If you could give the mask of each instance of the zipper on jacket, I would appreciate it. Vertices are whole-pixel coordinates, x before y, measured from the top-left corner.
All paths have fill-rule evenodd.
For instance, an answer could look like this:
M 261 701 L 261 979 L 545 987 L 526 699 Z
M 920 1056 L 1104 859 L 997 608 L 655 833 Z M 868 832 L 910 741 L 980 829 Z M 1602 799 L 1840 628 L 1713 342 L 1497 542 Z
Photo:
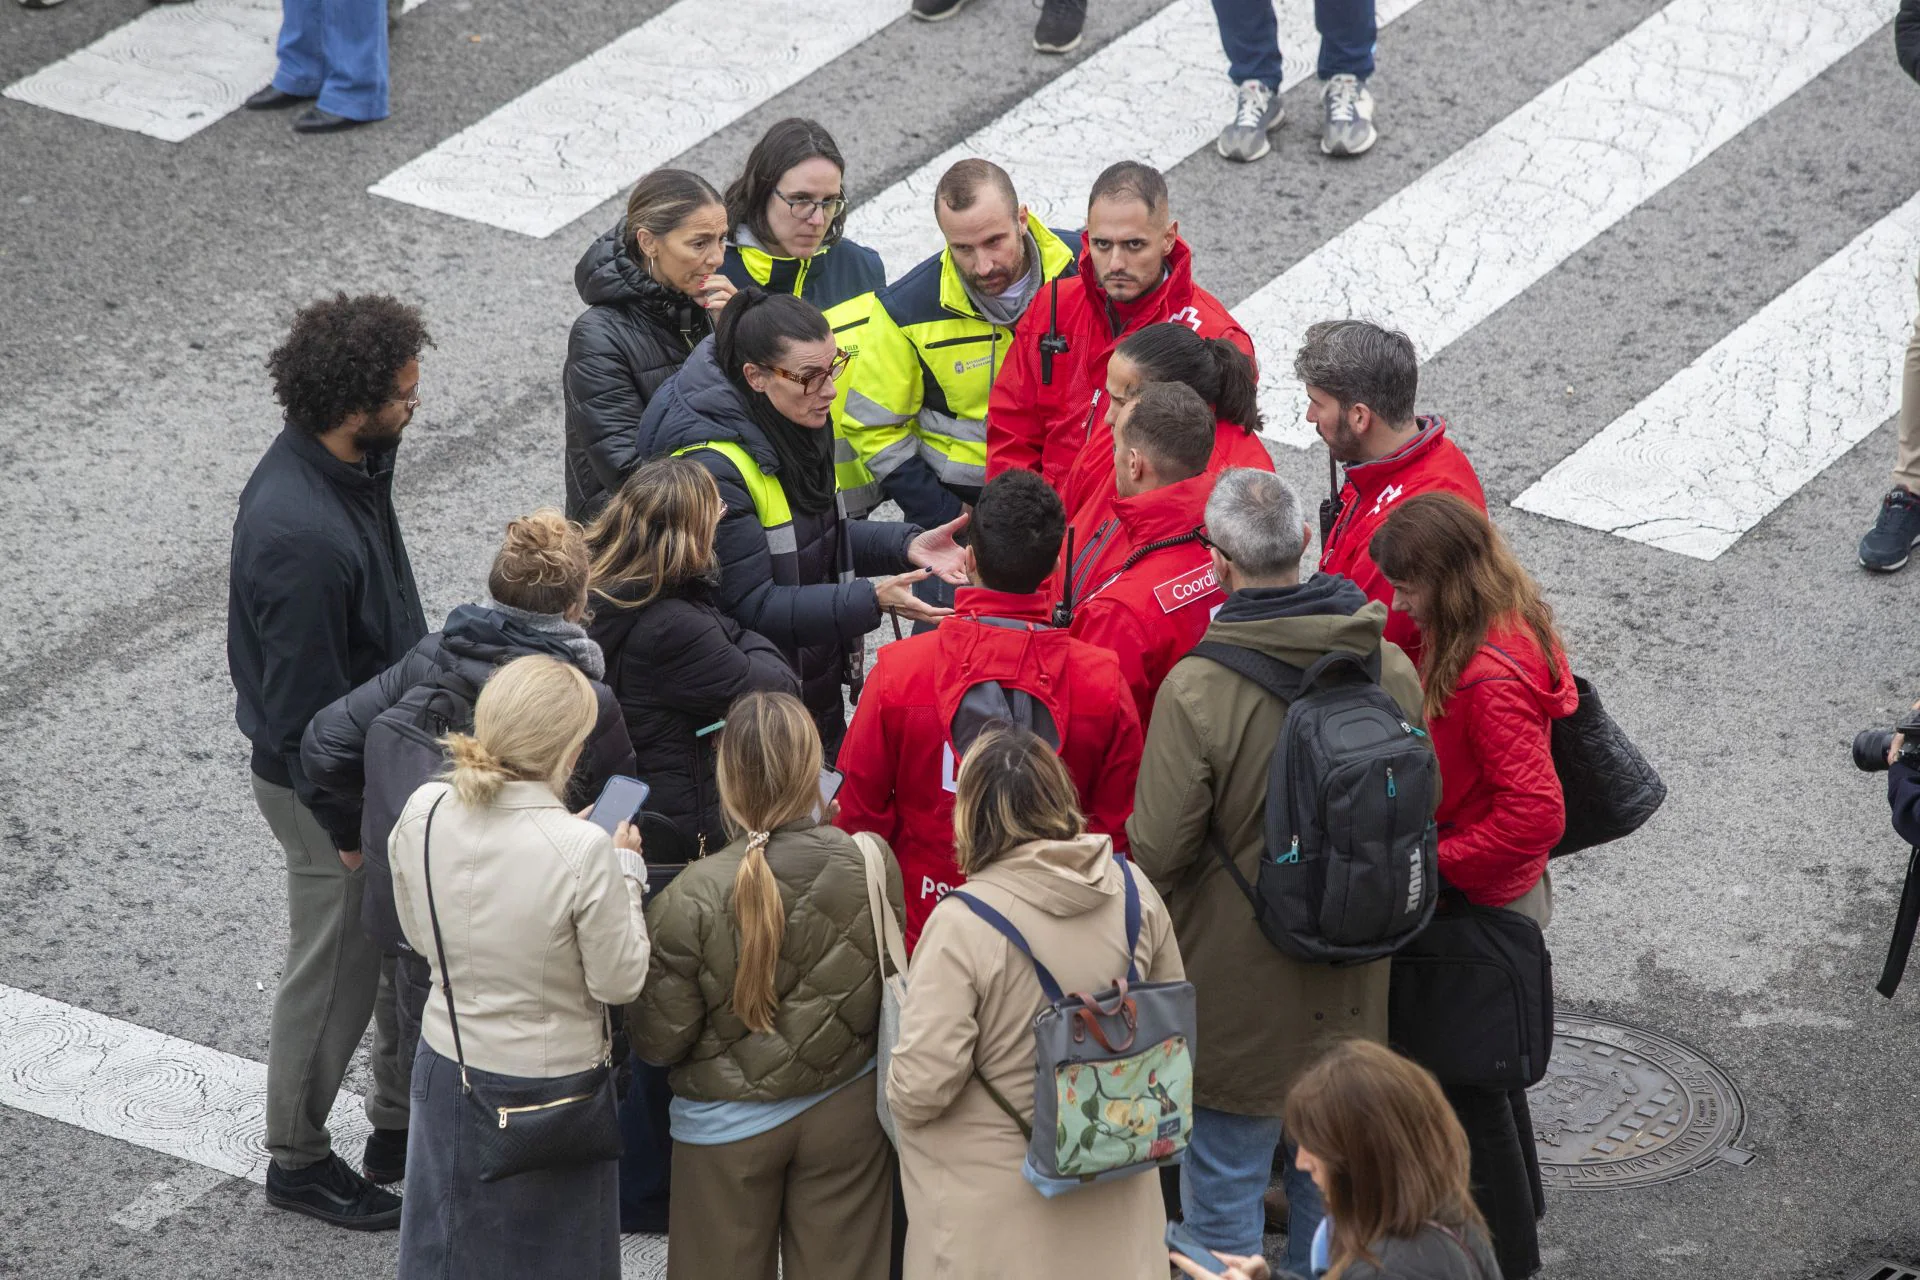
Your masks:
M 504 1130 L 508 1127 L 510 1116 L 541 1111 L 588 1100 L 594 1095 L 588 1094 L 580 1094 L 540 1104 L 512 1107 L 497 1107 L 499 1129 Z

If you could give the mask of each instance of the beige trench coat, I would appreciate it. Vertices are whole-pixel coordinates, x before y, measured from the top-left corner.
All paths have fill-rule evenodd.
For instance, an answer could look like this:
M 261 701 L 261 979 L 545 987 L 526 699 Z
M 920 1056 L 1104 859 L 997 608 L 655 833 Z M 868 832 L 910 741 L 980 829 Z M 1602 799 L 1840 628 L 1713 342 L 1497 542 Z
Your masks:
M 1027 1141 L 973 1076 L 975 1065 L 1022 1115 L 1032 1115 L 1034 1067 L 1033 1016 L 1045 1000 L 1029 961 L 961 902 L 943 902 L 933 912 L 911 959 L 900 1037 L 885 1087 L 900 1131 L 899 1150 L 909 1223 L 904 1273 L 913 1280 L 1069 1276 L 1122 1280 L 1166 1276 L 1165 1217 L 1157 1175 L 1152 1171 L 1045 1199 L 1020 1174 Z M 1071 842 L 1038 842 L 1017 848 L 970 879 L 965 889 L 1008 917 L 1067 991 L 1103 990 L 1126 973 L 1123 882 L 1107 836 L 1086 836 Z M 1144 914 L 1135 960 L 1146 981 L 1179 980 L 1184 972 L 1166 909 L 1145 876 L 1135 872 Z

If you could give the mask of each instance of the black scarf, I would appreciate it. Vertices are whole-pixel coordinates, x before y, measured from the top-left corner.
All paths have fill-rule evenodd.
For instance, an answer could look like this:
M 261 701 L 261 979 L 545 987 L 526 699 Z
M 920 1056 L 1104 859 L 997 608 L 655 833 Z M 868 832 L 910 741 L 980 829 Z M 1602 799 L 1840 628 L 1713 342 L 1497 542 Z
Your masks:
M 779 479 L 791 505 L 808 515 L 818 515 L 834 507 L 836 482 L 832 451 L 832 431 L 829 424 L 816 429 L 801 426 L 784 417 L 765 395 L 743 387 L 742 394 L 749 416 L 762 429 L 779 463 Z

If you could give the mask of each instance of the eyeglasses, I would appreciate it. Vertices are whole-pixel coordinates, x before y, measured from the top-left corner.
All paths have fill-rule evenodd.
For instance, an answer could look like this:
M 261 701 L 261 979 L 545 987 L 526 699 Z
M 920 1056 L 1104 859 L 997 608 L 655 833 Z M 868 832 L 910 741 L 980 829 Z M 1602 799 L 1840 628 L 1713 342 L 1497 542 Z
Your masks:
M 803 221 L 810 221 L 816 212 L 824 214 L 824 221 L 831 223 L 847 208 L 847 202 L 843 196 L 835 196 L 822 199 L 807 197 L 790 197 L 775 189 L 774 195 L 785 203 L 796 218 Z
M 826 368 L 803 374 L 797 374 L 773 365 L 767 366 L 771 372 L 779 377 L 799 384 L 803 393 L 809 395 L 816 393 L 829 378 L 837 378 L 844 372 L 852 357 L 851 352 L 839 351 Z
M 403 403 L 406 409 L 410 412 L 418 408 L 421 403 L 421 399 L 417 390 L 412 395 L 405 397 L 391 397 L 387 403 Z
M 1215 542 L 1209 538 L 1203 529 L 1196 529 L 1193 534 L 1194 538 L 1203 546 L 1209 550 L 1218 554 L 1225 560 L 1231 561 L 1231 556 Z

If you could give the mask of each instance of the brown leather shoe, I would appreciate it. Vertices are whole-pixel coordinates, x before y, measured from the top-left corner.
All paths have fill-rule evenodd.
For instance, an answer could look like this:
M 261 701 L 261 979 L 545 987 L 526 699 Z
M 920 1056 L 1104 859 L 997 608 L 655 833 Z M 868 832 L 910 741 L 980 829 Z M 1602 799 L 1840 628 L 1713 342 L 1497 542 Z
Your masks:
M 1265 1229 L 1268 1234 L 1285 1234 L 1288 1229 L 1290 1212 L 1285 1190 L 1279 1187 L 1271 1187 L 1263 1194 L 1263 1206 L 1265 1218 Z

